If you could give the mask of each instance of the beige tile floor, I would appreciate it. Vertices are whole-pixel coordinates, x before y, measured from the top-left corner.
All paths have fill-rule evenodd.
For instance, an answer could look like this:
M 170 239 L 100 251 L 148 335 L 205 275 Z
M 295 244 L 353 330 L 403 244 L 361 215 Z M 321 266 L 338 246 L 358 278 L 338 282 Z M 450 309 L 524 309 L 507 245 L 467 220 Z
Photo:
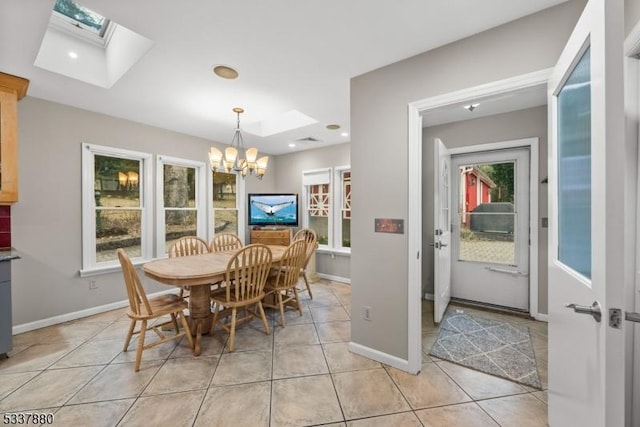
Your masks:
M 416 377 L 349 352 L 350 328 L 350 286 L 340 283 L 321 280 L 313 286 L 314 300 L 304 294 L 304 316 L 288 311 L 286 328 L 278 326 L 278 317 L 271 313 L 272 334 L 264 335 L 260 321 L 243 326 L 237 332 L 236 351 L 229 353 L 226 348 L 227 335 L 220 332 L 204 338 L 202 356 L 194 357 L 184 343 L 170 342 L 145 351 L 140 372 L 134 373 L 135 341 L 127 353 L 121 350 L 128 323 L 123 309 L 15 336 L 10 358 L 0 362 L 0 414 L 11 412 L 55 413 L 55 426 L 301 426 L 305 425 L 360 426 L 545 426 L 547 418 L 546 391 L 538 391 L 428 356 L 428 352 L 438 333 L 438 326 L 433 323 L 432 303 L 423 302 L 423 369 Z M 542 381 L 546 388 L 547 324 L 519 318 L 510 319 L 530 326 Z M 504 316 L 482 311 L 483 316 Z

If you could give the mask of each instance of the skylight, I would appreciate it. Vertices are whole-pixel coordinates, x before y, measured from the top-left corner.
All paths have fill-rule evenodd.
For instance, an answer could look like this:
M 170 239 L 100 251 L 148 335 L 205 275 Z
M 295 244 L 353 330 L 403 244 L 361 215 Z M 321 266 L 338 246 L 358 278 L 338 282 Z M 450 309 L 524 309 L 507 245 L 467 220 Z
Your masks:
M 76 28 L 89 32 L 101 38 L 104 37 L 110 21 L 103 16 L 89 9 L 78 4 L 71 0 L 56 0 L 53 10 L 53 15 L 59 19 L 64 23 L 69 24 Z
M 52 10 L 50 19 L 37 56 L 34 65 L 47 70 L 108 89 L 153 47 L 152 41 L 83 6 L 72 0 L 56 0 Z
M 280 133 L 289 131 L 313 124 L 317 123 L 317 120 L 297 110 L 290 110 L 275 117 L 269 118 L 257 123 L 249 124 L 245 126 L 245 130 L 250 133 L 263 137 L 274 135 Z

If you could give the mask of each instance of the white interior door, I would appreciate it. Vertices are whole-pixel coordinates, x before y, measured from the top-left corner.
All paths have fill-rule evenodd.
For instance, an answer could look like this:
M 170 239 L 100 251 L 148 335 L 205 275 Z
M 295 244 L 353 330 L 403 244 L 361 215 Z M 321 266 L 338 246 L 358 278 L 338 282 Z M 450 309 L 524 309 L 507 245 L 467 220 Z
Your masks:
M 624 369 L 625 353 L 624 322 L 620 330 L 608 326 L 608 309 L 623 307 L 624 283 L 624 172 L 623 37 L 623 0 L 589 0 L 549 80 L 549 214 L 549 425 L 554 426 L 625 426 L 625 386 Z M 596 301 L 602 312 L 602 320 L 598 321 L 588 313 Z M 573 308 L 564 306 L 569 303 L 583 306 Z
M 441 140 L 436 138 L 434 142 L 435 153 L 434 178 L 434 322 L 439 323 L 449 303 L 451 296 L 451 247 L 450 243 L 451 229 L 450 203 L 451 197 L 451 157 L 447 149 Z

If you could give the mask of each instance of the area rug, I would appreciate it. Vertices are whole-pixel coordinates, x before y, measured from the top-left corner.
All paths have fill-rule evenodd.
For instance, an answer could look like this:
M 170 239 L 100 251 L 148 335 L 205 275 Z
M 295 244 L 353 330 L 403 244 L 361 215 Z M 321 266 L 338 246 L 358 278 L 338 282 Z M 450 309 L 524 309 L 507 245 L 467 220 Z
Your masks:
M 536 361 L 528 327 L 503 321 L 476 316 L 472 316 L 459 309 L 446 311 L 441 324 L 440 333 L 429 354 L 445 360 L 486 373 L 500 377 L 525 385 L 540 389 L 541 384 L 537 369 Z

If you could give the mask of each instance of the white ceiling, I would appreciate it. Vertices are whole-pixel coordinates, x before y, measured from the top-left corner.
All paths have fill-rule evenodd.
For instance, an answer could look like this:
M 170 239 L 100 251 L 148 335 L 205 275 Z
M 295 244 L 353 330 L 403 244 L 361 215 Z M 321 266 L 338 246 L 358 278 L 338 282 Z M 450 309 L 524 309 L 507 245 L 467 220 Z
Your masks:
M 449 105 L 436 109 L 430 110 L 423 114 L 423 127 L 427 127 L 460 121 L 475 119 L 492 115 L 514 111 L 545 105 L 547 104 L 547 88 L 546 84 L 542 84 L 512 91 L 504 94 L 479 98 Z M 463 107 L 471 104 L 478 105 L 471 111 Z
M 245 145 L 256 145 L 263 153 L 280 154 L 295 150 L 313 148 L 350 141 L 340 133 L 349 130 L 349 82 L 350 78 L 560 3 L 566 0 L 447 0 L 326 0 L 322 1 L 288 0 L 180 0 L 82 0 L 78 2 L 155 42 L 149 52 L 108 90 L 38 68 L 33 65 L 49 20 L 54 0 L 1 0 L 0 5 L 0 71 L 31 79 L 28 95 L 225 143 L 230 142 L 235 124 L 234 106 L 242 106 L 246 111 L 240 119 L 243 128 L 294 110 L 316 119 L 318 123 L 266 137 L 259 137 L 244 131 Z M 237 80 L 224 80 L 212 74 L 212 66 L 221 64 L 233 66 L 241 74 Z M 312 136 L 322 141 L 299 143 L 295 149 L 287 147 L 291 141 Z M 341 130 L 326 130 L 325 125 L 340 124 Z

